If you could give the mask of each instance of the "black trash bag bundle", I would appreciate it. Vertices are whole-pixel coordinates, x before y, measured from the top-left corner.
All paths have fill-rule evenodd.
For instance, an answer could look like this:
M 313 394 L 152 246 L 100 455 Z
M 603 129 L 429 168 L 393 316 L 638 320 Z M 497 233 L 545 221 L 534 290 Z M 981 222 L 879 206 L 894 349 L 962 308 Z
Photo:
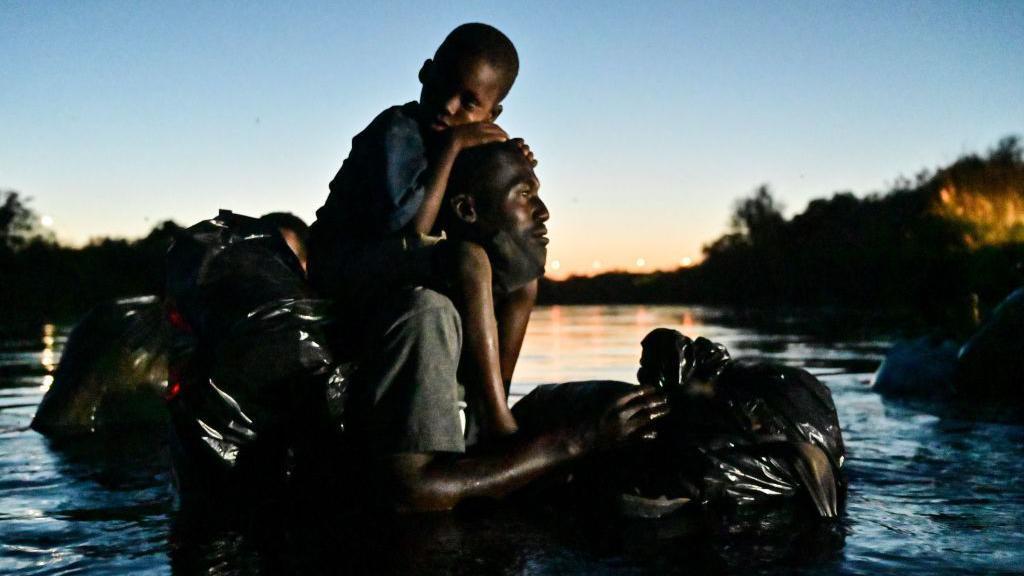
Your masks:
M 297 453 L 340 434 L 350 364 L 336 362 L 328 344 L 327 329 L 332 319 L 329 302 L 314 297 L 304 279 L 300 264 L 275 227 L 253 218 L 222 211 L 217 217 L 189 227 L 168 252 L 168 298 L 171 322 L 177 329 L 177 354 L 171 359 L 169 401 L 174 431 L 172 446 L 179 485 L 183 493 L 192 489 L 240 488 L 240 483 L 260 490 L 280 486 L 286 479 L 291 461 Z
M 733 361 L 724 347 L 703 338 L 692 340 L 673 330 L 657 329 L 644 338 L 639 381 L 665 389 L 672 411 L 657 423 L 657 439 L 632 449 L 596 458 L 574 475 L 572 493 L 596 494 L 617 502 L 623 514 L 657 518 L 693 502 L 704 504 L 730 502 L 738 504 L 764 502 L 782 497 L 803 499 L 822 517 L 836 517 L 846 488 L 841 475 L 845 449 L 830 390 L 805 370 L 765 363 Z M 512 409 L 521 430 L 529 434 L 573 418 L 592 418 L 609 400 L 630 390 L 632 385 L 621 382 L 582 382 L 538 387 Z
M 155 295 L 106 301 L 95 307 L 78 322 L 69 334 L 51 384 L 40 404 L 31 424 L 33 429 L 49 437 L 71 437 L 106 431 L 118 431 L 142 426 L 165 425 L 168 418 L 163 400 L 167 385 L 167 359 L 170 328 L 164 320 L 163 304 Z

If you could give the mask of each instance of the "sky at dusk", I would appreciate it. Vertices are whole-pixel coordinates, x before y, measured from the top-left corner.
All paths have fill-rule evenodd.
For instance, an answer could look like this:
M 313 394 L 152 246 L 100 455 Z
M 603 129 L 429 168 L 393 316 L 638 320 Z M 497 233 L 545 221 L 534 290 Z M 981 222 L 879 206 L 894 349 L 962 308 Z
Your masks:
M 96 236 L 141 236 L 163 219 L 190 224 L 226 208 L 253 215 L 284 209 L 311 221 L 355 136 L 380 110 L 418 97 L 417 71 L 452 27 L 467 21 L 488 22 L 508 34 L 519 50 L 522 69 L 498 122 L 512 135 L 525 137 L 538 156 L 542 196 L 550 207 L 549 271 L 558 260 L 558 274 L 613 269 L 647 270 L 677 266 L 682 258 L 700 259 L 701 247 L 726 231 L 733 203 L 768 182 L 791 216 L 813 199 L 848 189 L 860 195 L 884 189 L 898 177 L 951 162 L 964 153 L 985 151 L 1004 135 L 1024 133 L 1024 1 L 967 2 L 564 2 L 457 3 L 13 2 L 0 3 L 0 186 L 32 197 L 31 208 L 52 218 L 56 238 L 76 245 Z

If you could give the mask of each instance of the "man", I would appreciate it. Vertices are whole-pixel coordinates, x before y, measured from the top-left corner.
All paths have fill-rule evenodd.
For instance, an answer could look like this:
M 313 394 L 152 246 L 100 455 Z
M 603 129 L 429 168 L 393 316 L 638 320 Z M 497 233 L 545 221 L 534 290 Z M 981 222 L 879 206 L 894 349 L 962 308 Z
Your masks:
M 652 388 L 640 387 L 612 400 L 597 420 L 577 422 L 534 436 L 519 434 L 489 443 L 468 444 L 460 425 L 458 372 L 462 323 L 443 286 L 398 289 L 367 322 L 366 354 L 352 379 L 349 409 L 351 438 L 364 460 L 362 471 L 379 504 L 400 511 L 446 510 L 469 498 L 500 498 L 560 468 L 585 455 L 653 437 L 652 423 L 669 412 L 665 399 Z M 530 163 L 514 143 L 503 142 L 463 151 L 452 170 L 443 218 L 445 230 L 451 238 L 471 240 L 485 247 L 493 267 L 496 295 L 521 294 L 531 308 L 546 256 L 548 210 L 539 196 L 539 184 Z M 530 316 L 527 312 L 501 336 L 514 340 L 505 377 L 506 392 Z M 505 301 L 494 308 L 498 316 L 525 303 Z

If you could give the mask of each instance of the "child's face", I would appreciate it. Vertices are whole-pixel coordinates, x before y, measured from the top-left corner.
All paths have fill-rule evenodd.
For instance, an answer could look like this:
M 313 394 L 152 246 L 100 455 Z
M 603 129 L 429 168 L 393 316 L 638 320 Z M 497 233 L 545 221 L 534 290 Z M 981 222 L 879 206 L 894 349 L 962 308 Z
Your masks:
M 440 132 L 454 126 L 483 121 L 493 121 L 501 111 L 500 100 L 505 81 L 501 72 L 481 58 L 465 58 L 448 65 L 428 59 L 418 75 L 422 84 L 420 100 L 423 115 L 422 122 L 433 131 Z

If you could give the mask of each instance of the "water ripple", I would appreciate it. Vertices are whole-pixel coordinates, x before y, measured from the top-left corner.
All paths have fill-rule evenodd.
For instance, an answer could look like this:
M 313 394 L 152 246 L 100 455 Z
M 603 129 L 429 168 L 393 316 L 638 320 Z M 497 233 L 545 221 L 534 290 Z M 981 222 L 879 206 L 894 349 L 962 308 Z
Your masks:
M 211 518 L 192 518 L 176 509 L 164 442 L 158 437 L 102 438 L 76 443 L 52 443 L 26 428 L 42 395 L 49 364 L 58 358 L 68 327 L 57 328 L 44 342 L 43 330 L 0 336 L 0 574 L 267 573 L 320 571 L 324 562 L 341 572 L 469 574 L 773 574 L 1020 574 L 1024 557 L 1024 426 L 983 422 L 935 406 L 883 400 L 867 386 L 889 343 L 884 339 L 844 339 L 738 326 L 713 309 L 693 307 L 592 306 L 540 308 L 534 314 L 511 393 L 518 398 L 538 383 L 594 378 L 634 381 L 641 338 L 654 326 L 676 326 L 690 335 L 704 335 L 728 345 L 735 357 L 755 357 L 807 368 L 831 387 L 848 447 L 847 474 L 850 486 L 845 516 L 829 529 L 779 512 L 727 512 L 725 521 L 698 515 L 659 522 L 608 524 L 561 514 L 527 514 L 506 508 L 484 514 L 430 515 L 387 525 L 382 519 L 348 528 L 321 509 L 288 511 L 267 535 Z

